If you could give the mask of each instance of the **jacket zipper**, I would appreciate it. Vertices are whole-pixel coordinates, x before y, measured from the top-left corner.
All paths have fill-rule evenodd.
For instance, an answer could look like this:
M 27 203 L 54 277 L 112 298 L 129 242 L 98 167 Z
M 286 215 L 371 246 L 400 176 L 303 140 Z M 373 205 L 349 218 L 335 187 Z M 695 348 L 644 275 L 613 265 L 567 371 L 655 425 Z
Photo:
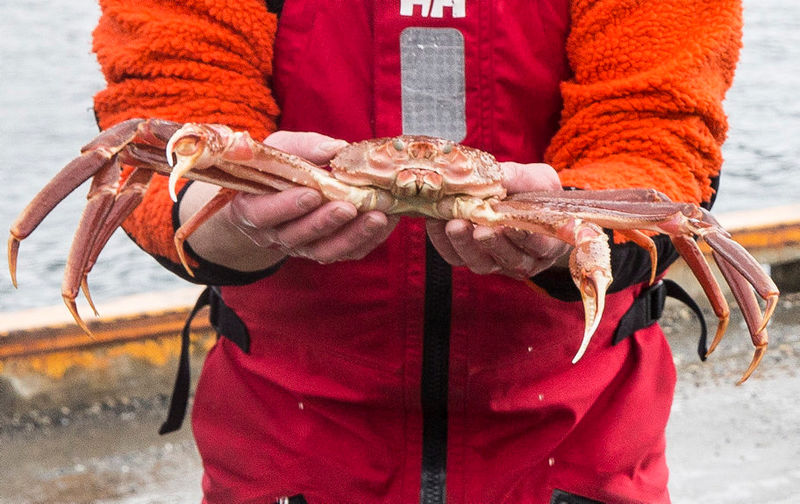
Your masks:
M 447 413 L 452 277 L 451 267 L 439 255 L 430 241 L 426 239 L 426 270 L 421 389 L 421 399 L 423 426 L 422 453 L 422 466 L 420 500 L 421 504 L 446 504 L 446 494 L 447 427 L 448 423 Z

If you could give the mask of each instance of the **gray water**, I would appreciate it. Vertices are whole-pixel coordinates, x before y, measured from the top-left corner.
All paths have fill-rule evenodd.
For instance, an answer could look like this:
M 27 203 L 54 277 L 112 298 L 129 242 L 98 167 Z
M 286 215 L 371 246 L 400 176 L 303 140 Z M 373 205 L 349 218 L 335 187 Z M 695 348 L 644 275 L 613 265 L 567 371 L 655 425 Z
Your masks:
M 91 98 L 104 84 L 91 50 L 90 35 L 99 13 L 94 1 L 54 2 L 42 0 L 3 0 L 0 14 L 0 187 L 7 191 L 0 199 L 0 229 L 7 229 L 17 213 L 58 168 L 66 164 L 97 131 L 91 109 Z M 745 210 L 797 202 L 800 172 L 800 100 L 795 98 L 800 88 L 800 4 L 795 0 L 745 0 L 745 43 L 735 82 L 726 102 L 731 128 L 724 152 L 726 160 L 715 211 Z M 71 196 L 21 245 L 18 274 L 20 289 L 14 290 L 4 264 L 0 260 L 0 313 L 33 307 L 59 304 L 61 277 L 72 234 L 85 201 L 84 187 Z M 123 233 L 118 231 L 107 246 L 90 276 L 91 290 L 102 312 L 103 300 L 128 294 L 182 287 L 187 284 L 168 273 L 134 245 Z

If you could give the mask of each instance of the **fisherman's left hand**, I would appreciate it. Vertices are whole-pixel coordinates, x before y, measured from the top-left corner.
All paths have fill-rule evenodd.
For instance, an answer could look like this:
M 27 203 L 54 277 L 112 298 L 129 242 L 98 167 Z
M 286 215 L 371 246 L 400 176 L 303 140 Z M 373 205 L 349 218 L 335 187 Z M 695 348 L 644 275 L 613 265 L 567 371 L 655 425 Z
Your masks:
M 459 219 L 447 221 L 435 219 L 427 219 L 427 231 L 432 243 L 445 261 L 454 266 L 464 266 L 478 274 L 497 273 L 520 279 L 528 278 L 550 267 L 569 250 L 569 246 L 561 240 L 541 234 L 521 231 L 504 227 L 496 228 L 475 225 L 468 221 Z M 561 190 L 561 185 L 557 173 L 551 166 L 541 163 L 523 164 L 504 161 L 501 165 L 504 174 L 503 183 L 509 194 L 525 192 Z

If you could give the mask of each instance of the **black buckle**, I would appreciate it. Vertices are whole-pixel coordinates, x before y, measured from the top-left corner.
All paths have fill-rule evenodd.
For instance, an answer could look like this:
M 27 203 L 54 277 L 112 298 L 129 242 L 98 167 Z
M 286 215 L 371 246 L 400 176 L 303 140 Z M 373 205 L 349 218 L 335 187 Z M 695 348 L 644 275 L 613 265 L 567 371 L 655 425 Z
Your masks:
M 648 318 L 647 324 L 644 326 L 646 327 L 659 320 L 663 313 L 668 290 L 664 280 L 660 280 L 655 284 L 647 289 L 642 293 L 646 301 L 645 312 Z
M 302 494 L 298 494 L 290 497 L 282 497 L 275 501 L 275 504 L 307 504 L 307 502 Z
M 655 284 L 643 290 L 628 310 L 621 318 L 613 339 L 612 344 L 615 345 L 626 339 L 638 330 L 648 327 L 657 321 L 662 316 L 666 297 L 666 285 L 662 279 Z
M 701 360 L 705 361 L 707 350 L 707 326 L 701 309 L 688 293 L 672 280 L 664 279 L 642 291 L 625 314 L 621 318 L 613 339 L 612 344 L 616 345 L 641 329 L 648 327 L 654 323 L 662 316 L 666 298 L 671 297 L 684 303 L 697 317 L 701 325 L 701 333 L 698 345 L 698 353 Z
M 557 489 L 555 489 L 551 496 L 550 504 L 603 504 L 602 502 L 584 497 Z

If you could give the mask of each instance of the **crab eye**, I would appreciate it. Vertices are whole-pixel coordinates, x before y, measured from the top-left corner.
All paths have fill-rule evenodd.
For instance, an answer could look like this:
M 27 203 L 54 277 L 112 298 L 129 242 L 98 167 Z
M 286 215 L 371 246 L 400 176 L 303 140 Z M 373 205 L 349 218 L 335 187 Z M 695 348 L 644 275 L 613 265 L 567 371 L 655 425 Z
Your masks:
M 449 143 L 442 148 L 442 153 L 445 154 L 449 154 L 451 153 L 453 149 L 453 145 Z
M 393 147 L 398 151 L 402 151 L 405 147 L 405 145 L 403 141 L 398 138 L 399 139 L 394 139 L 393 143 Z

